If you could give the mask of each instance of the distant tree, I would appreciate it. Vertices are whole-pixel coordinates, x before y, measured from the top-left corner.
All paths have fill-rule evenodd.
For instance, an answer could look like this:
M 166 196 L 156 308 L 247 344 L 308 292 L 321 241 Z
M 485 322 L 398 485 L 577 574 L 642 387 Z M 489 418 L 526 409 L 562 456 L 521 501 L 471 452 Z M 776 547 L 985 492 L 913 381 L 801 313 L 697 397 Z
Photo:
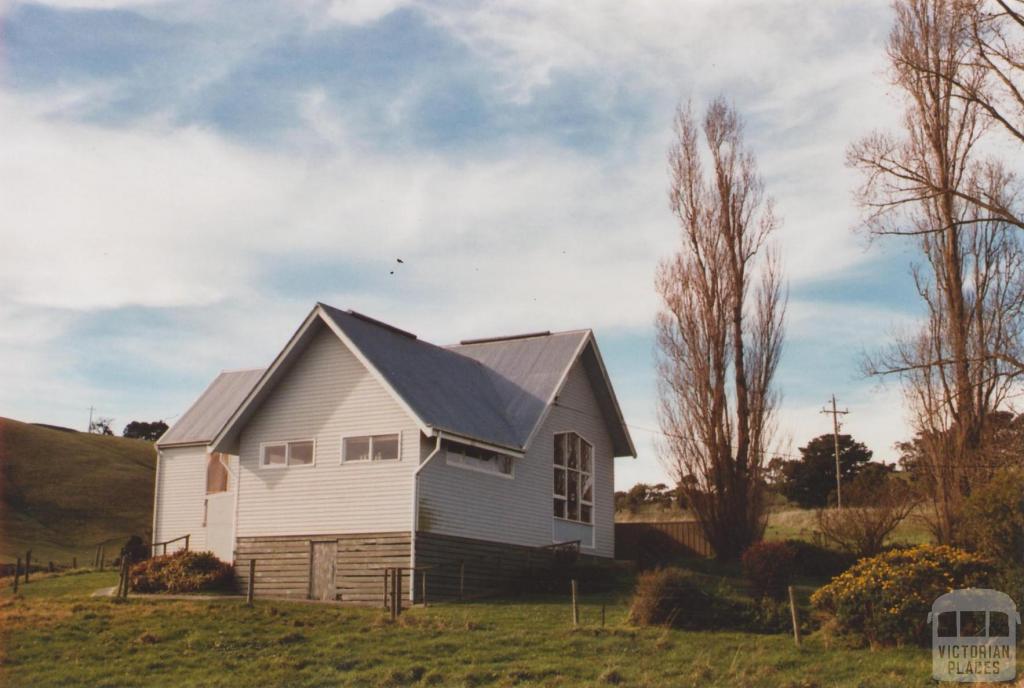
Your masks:
M 114 433 L 111 427 L 114 421 L 114 418 L 104 417 L 97 417 L 90 423 L 89 432 L 93 434 L 97 434 L 109 436 L 113 436 Z
M 678 490 L 672 489 L 663 483 L 652 485 L 644 483 L 637 483 L 628 492 L 616 492 L 616 509 L 635 513 L 643 505 L 654 504 L 666 508 L 670 507 L 673 503 L 678 501 Z
M 836 479 L 834 437 L 831 433 L 812 438 L 805 447 L 800 447 L 801 459 L 785 461 L 781 466 L 780 491 L 786 498 L 805 508 L 819 508 L 828 504 L 830 496 L 835 494 Z M 851 435 L 839 435 L 841 483 L 847 484 L 861 472 L 873 456 L 873 452 L 862 443 L 854 440 Z
M 124 428 L 123 437 L 128 438 L 141 439 L 155 442 L 168 428 L 167 424 L 161 420 L 149 422 L 139 421 L 132 421 Z

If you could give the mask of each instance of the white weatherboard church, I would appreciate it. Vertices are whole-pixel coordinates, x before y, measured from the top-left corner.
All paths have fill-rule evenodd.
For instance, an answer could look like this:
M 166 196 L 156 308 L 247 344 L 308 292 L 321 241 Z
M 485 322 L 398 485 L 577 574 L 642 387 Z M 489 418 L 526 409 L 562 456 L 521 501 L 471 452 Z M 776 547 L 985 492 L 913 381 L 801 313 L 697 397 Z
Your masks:
M 451 595 L 457 575 L 468 590 L 494 589 L 560 543 L 578 543 L 581 554 L 609 558 L 614 554 L 614 458 L 636 453 L 592 332 L 584 330 L 471 340 L 442 348 L 361 314 L 317 304 L 268 368 L 221 373 L 158 442 L 153 542 L 162 542 L 190 534 L 190 549 L 209 550 L 234 565 L 244 584 L 250 558 L 257 561 L 255 593 L 368 604 L 380 602 L 384 567 L 416 567 L 428 573 L 430 597 Z M 414 599 L 421 587 L 413 581 L 403 593 Z

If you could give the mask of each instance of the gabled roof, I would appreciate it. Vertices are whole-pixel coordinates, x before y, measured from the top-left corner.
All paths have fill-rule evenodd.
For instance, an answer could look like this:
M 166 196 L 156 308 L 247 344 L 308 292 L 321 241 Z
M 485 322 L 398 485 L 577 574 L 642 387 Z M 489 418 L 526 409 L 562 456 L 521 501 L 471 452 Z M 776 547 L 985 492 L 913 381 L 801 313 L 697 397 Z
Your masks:
M 252 370 L 229 371 L 220 373 L 186 412 L 157 440 L 157 445 L 163 447 L 198 444 L 207 444 L 212 442 L 231 416 L 236 411 L 263 373 L 265 369 L 250 369 Z
M 219 451 L 232 451 L 239 430 L 313 337 L 325 327 L 334 332 L 420 426 L 429 437 L 441 432 L 517 453 L 525 452 L 551 407 L 574 362 L 582 360 L 613 440 L 615 455 L 636 455 L 591 331 L 587 330 L 469 342 L 444 348 L 418 339 L 413 335 L 363 315 L 318 303 L 270 367 L 263 371 L 218 430 L 211 443 Z

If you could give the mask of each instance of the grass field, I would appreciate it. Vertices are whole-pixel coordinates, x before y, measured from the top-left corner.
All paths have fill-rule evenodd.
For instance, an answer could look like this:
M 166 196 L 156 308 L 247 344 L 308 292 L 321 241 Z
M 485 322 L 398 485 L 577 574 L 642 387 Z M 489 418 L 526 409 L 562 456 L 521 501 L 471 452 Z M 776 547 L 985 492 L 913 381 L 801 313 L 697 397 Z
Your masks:
M 50 560 L 66 564 L 75 556 L 81 562 L 91 561 L 96 544 L 106 543 L 109 555 L 133 533 L 147 539 L 151 528 L 155 457 L 154 444 L 144 441 L 62 431 L 0 418 L 0 561 L 11 562 L 31 547 L 34 561 L 44 563 Z
M 770 510 L 764 539 L 773 540 L 795 539 L 813 541 L 813 534 L 817 529 L 815 510 L 782 506 Z M 673 507 L 664 507 L 652 504 L 640 505 L 636 512 L 622 511 L 615 512 L 615 522 L 649 522 L 687 520 L 695 519 L 692 513 Z M 916 511 L 898 527 L 888 541 L 894 543 L 919 544 L 932 541 L 932 537 L 921 514 Z
M 594 685 L 698 687 L 767 686 L 788 688 L 932 686 L 929 651 L 914 648 L 873 651 L 827 646 L 821 637 L 812 636 L 797 650 L 788 634 L 760 635 L 725 632 L 690 632 L 628 626 L 626 593 L 583 597 L 580 629 L 572 629 L 567 598 L 541 597 L 433 606 L 410 610 L 393 624 L 379 610 L 260 600 L 250 609 L 237 600 L 161 600 L 134 598 L 125 603 L 88 596 L 93 590 L 116 583 L 112 573 L 87 573 L 34 580 L 13 598 L 7 581 L 0 582 L 0 684 L 15 686 L 328 686 L 565 686 Z M 607 605 L 606 626 L 599 625 L 601 604 Z

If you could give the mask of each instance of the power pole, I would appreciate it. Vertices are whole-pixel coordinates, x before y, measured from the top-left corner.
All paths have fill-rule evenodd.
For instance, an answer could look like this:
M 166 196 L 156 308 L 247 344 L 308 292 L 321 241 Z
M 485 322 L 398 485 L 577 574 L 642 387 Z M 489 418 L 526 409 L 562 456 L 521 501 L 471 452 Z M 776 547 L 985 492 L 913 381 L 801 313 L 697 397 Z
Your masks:
M 838 416 L 848 414 L 850 410 L 846 409 L 841 411 L 837 410 L 835 394 L 831 398 L 831 409 L 825 407 L 820 412 L 824 414 L 831 414 L 833 419 L 834 437 L 834 446 L 836 470 L 837 502 L 837 508 L 842 509 L 841 490 L 841 474 L 840 461 L 839 438 L 839 427 Z

